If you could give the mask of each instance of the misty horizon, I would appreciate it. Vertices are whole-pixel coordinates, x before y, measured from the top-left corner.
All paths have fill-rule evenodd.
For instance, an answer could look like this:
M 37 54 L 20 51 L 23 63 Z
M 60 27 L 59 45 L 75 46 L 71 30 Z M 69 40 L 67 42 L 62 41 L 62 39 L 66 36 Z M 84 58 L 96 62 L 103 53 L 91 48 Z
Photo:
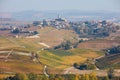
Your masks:
M 26 0 L 1 0 L 0 3 L 0 8 L 1 12 L 19 12 L 28 10 L 41 11 L 51 11 L 51 10 L 53 11 L 58 10 L 62 11 L 63 10 L 71 10 L 86 11 L 105 11 L 116 12 L 120 12 L 120 7 L 118 3 L 119 3 L 119 0 L 96 0 L 98 1 L 94 0 L 89 0 L 91 1 L 85 0 L 70 0 L 72 1 L 66 0 L 54 0 L 50 1 L 46 0 L 43 1 L 39 0 L 30 0 L 32 1 Z

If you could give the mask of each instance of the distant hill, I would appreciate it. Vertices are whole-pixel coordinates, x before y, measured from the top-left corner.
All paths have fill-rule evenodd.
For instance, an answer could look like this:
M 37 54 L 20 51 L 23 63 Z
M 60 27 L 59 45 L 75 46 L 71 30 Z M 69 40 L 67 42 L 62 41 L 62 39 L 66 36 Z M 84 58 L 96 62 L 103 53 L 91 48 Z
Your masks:
M 0 12 L 0 18 L 12 18 L 12 13 L 8 12 Z

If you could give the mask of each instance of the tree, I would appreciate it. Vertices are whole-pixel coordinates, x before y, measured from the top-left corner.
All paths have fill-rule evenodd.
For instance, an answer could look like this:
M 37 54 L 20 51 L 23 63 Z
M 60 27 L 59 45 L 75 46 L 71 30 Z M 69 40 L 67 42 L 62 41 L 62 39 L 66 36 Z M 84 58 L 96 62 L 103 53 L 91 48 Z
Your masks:
M 80 80 L 86 80 L 85 77 L 85 75 L 81 75 L 81 76 Z
M 38 34 L 38 31 L 34 31 L 33 34 L 34 35 Z
M 69 41 L 65 41 L 67 42 L 64 42 L 59 45 L 54 47 L 54 49 L 62 49 L 67 50 L 71 48 L 71 42 Z
M 79 65 L 76 63 L 73 64 L 73 65 L 75 68 L 79 69 Z
M 76 74 L 75 76 L 75 80 L 79 80 L 79 74 Z
M 54 74 L 51 74 L 49 78 L 50 80 L 54 80 L 55 76 Z
M 113 80 L 114 76 L 114 69 L 112 68 L 111 67 L 108 71 L 108 78 L 111 80 Z
M 21 31 L 17 28 L 16 28 L 11 31 L 11 32 L 15 34 L 19 33 Z
M 28 78 L 26 74 L 22 73 L 17 73 L 15 76 L 15 80 L 28 80 Z
M 31 80 L 36 80 L 37 78 L 37 74 L 30 73 L 28 76 L 28 79 Z
M 109 80 L 108 76 L 106 76 L 105 75 L 104 80 Z
M 66 43 L 64 47 L 65 50 L 67 50 L 71 48 L 70 45 L 71 47 L 71 42 L 70 41 L 66 41 Z
M 85 76 L 85 80 L 90 80 L 89 77 L 90 76 L 86 74 Z
M 62 76 L 58 76 L 58 79 L 61 80 L 65 80 Z
M 97 75 L 96 77 L 96 73 L 92 72 L 90 75 L 90 80 L 98 80 Z
M 51 80 L 47 77 L 45 75 L 42 79 L 43 80 Z M 41 80 L 41 79 L 37 79 L 40 80 Z

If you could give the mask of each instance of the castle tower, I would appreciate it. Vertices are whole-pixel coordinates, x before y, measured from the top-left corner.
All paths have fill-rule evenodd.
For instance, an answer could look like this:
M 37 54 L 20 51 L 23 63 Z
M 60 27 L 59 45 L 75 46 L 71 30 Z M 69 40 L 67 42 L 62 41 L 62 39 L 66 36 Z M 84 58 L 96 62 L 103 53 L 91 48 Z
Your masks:
M 60 16 L 58 13 L 58 18 L 59 20 Z

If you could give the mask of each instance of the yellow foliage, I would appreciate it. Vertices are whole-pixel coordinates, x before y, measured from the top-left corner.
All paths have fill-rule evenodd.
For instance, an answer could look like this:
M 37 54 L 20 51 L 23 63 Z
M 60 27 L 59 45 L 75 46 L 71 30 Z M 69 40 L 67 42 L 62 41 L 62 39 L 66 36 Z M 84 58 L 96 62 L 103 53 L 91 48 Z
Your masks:
M 74 56 L 69 56 L 63 57 L 64 63 L 68 64 L 72 64 L 71 65 L 75 63 L 76 62 L 77 63 L 78 62 L 82 62 L 86 60 L 87 59 L 77 55 L 72 55 Z

